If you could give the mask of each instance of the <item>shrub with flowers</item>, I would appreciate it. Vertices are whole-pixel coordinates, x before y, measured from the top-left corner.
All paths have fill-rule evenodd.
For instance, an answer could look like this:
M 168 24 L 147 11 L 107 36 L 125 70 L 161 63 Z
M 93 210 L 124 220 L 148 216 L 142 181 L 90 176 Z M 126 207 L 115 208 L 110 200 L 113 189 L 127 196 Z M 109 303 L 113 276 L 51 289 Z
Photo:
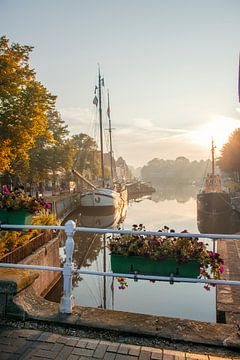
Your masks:
M 46 202 L 45 202 L 43 198 L 34 198 L 26 194 L 23 189 L 19 188 L 13 191 L 9 191 L 8 186 L 4 185 L 1 193 L 0 194 L 0 209 L 11 210 L 16 210 L 25 209 L 32 213 L 38 212 L 39 211 L 43 209 L 48 209 L 50 208 L 50 204 Z
M 32 239 L 38 235 L 42 232 L 46 234 L 49 234 L 51 230 L 28 229 L 30 230 L 28 232 L 14 231 L 6 231 L 4 230 L 0 232 L 0 259 L 6 254 L 21 246 L 26 244 Z M 49 213 L 48 210 L 43 209 L 35 214 L 33 217 L 32 225 L 58 225 L 61 224 L 54 213 Z
M 111 238 L 108 245 L 111 252 L 113 254 L 128 256 L 141 256 L 153 259 L 154 260 L 170 259 L 175 259 L 178 264 L 182 264 L 192 260 L 197 261 L 200 265 L 200 272 L 199 277 L 209 279 L 220 279 L 221 275 L 224 271 L 223 265 L 225 263 L 218 253 L 207 250 L 207 244 L 204 243 L 196 238 L 188 237 L 184 237 L 184 233 L 188 233 L 186 230 L 182 231 L 183 236 L 180 237 L 172 236 L 170 234 L 175 232 L 175 230 L 170 229 L 166 226 L 158 232 L 169 232 L 169 235 L 171 236 L 161 236 L 144 235 L 145 227 L 141 224 L 139 225 L 133 225 L 132 231 L 143 231 L 143 234 L 139 235 L 125 234 L 118 235 Z M 206 283 L 205 287 L 208 291 L 211 288 Z M 124 286 L 119 287 L 124 289 Z

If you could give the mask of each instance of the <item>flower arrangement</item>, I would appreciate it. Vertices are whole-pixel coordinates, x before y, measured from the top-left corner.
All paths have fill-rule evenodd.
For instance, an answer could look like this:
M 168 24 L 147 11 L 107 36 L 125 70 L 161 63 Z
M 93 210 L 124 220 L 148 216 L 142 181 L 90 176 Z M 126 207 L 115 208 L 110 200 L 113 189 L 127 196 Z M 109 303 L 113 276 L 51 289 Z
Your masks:
M 0 233 L 0 258 L 17 248 L 26 244 L 35 237 L 41 233 L 48 234 L 51 230 L 28 229 L 28 232 L 12 231 L 8 231 L 2 230 Z M 35 214 L 33 218 L 32 225 L 59 225 L 59 221 L 54 213 L 50 213 L 44 209 Z
M 112 237 L 109 242 L 108 246 L 112 254 L 121 255 L 129 257 L 134 256 L 140 256 L 157 261 L 167 259 L 175 259 L 178 264 L 183 264 L 193 260 L 197 261 L 200 266 L 200 272 L 199 277 L 209 279 L 219 279 L 224 270 L 223 266 L 224 262 L 218 253 L 207 250 L 207 245 L 195 238 L 184 237 L 184 233 L 188 233 L 186 230 L 182 231 L 183 236 L 179 237 L 173 236 L 160 236 L 144 235 L 145 227 L 141 224 L 139 225 L 133 225 L 132 230 L 139 231 L 143 231 L 142 235 L 123 234 Z M 176 231 L 166 226 L 158 232 L 174 232 Z M 120 289 L 126 288 L 126 284 L 121 277 L 120 285 Z M 205 289 L 209 290 L 210 288 L 208 284 L 206 284 Z
M 9 191 L 8 186 L 4 185 L 1 193 L 0 194 L 0 209 L 11 210 L 23 210 L 23 209 L 27 210 L 32 213 L 38 212 L 39 211 L 43 209 L 50 209 L 50 204 L 46 202 L 45 202 L 43 198 L 34 198 L 26 194 L 23 189 L 19 188 L 13 191 Z

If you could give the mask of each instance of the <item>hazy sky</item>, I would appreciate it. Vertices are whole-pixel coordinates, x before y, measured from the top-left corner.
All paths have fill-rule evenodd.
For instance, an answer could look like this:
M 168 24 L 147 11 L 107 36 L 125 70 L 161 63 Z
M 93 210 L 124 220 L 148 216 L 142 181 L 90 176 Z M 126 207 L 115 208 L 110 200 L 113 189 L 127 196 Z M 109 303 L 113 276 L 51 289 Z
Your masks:
M 94 105 L 92 104 L 94 87 L 97 77 L 97 64 L 100 63 L 106 85 L 110 90 L 115 155 L 124 157 L 128 164 L 136 166 L 143 165 L 154 158 L 174 159 L 178 156 L 185 156 L 191 159 L 208 159 L 213 135 L 219 148 L 234 128 L 240 127 L 240 114 L 237 94 L 238 62 L 240 47 L 240 0 L 100 0 L 34 0 L 0 0 L 0 24 L 1 34 L 7 36 L 11 41 L 34 46 L 30 64 L 36 69 L 38 79 L 54 94 L 58 96 L 57 107 L 72 133 L 89 132 Z

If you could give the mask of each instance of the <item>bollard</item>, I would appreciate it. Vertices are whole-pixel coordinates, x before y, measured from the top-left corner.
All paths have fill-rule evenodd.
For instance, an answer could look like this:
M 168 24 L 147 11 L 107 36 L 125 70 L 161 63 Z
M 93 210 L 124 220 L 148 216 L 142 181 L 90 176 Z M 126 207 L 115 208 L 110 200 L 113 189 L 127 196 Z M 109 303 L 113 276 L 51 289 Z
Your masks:
M 74 246 L 73 235 L 75 231 L 76 225 L 74 221 L 70 220 L 65 224 L 65 232 L 67 236 L 66 245 L 66 259 L 63 270 L 63 296 L 62 296 L 59 308 L 60 313 L 72 314 L 72 309 L 74 305 L 74 300 L 72 292 L 72 258 Z

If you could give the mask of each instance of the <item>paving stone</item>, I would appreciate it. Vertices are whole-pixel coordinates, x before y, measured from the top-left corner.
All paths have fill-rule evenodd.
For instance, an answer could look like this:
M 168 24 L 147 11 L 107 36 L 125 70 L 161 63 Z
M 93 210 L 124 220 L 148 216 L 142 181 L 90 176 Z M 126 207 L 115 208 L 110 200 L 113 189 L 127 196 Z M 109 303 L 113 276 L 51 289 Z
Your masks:
M 74 348 L 71 353 L 71 354 L 81 356 L 87 356 L 89 357 L 93 355 L 94 350 L 83 348 Z
M 135 356 L 139 356 L 141 347 L 136 345 L 128 345 L 129 351 L 129 355 Z
M 221 357 L 209 355 L 209 360 L 233 360 L 230 358 L 225 358 L 224 356 L 224 359 Z M 240 356 L 239 357 L 240 359 Z
M 203 360 L 209 360 L 209 359 L 208 355 L 200 354 L 192 354 L 186 353 L 186 360 L 192 359 Z
M 141 347 L 140 357 L 139 355 L 139 360 L 150 360 L 151 358 L 151 351 L 147 351 L 143 350 L 142 349 Z
M 67 339 L 67 341 L 65 343 L 66 345 L 71 346 L 75 346 L 78 342 L 79 340 L 75 338 L 76 339 L 72 339 L 71 338 Z
M 41 333 L 37 340 L 40 341 L 46 341 L 46 339 L 48 339 L 50 337 L 51 333 L 46 332 L 42 332 L 44 333 Z
M 80 359 L 80 357 L 76 355 L 72 355 L 72 354 L 66 359 L 69 360 L 76 360 Z
M 175 356 L 170 354 L 167 354 L 163 353 L 163 360 L 175 360 Z
M 119 343 L 113 343 L 107 347 L 107 351 L 110 352 L 117 352 L 118 349 L 120 345 Z
M 41 342 L 37 344 L 37 347 L 42 350 L 47 350 L 49 351 L 53 348 L 54 344 L 52 343 Z
M 81 339 L 82 340 L 79 340 L 77 344 L 76 343 L 75 347 L 85 348 L 87 346 L 88 342 L 89 341 L 85 340 Z
M 127 355 L 121 354 L 116 354 L 115 360 L 137 360 L 138 358 L 134 356 Z
M 185 358 L 185 353 L 180 351 L 170 350 L 165 350 L 164 348 L 163 352 L 163 356 L 164 355 L 174 356 L 174 359 L 177 360 L 184 360 Z
M 123 354 L 128 354 L 129 350 L 129 349 L 128 345 L 124 344 L 120 344 L 119 348 L 118 349 L 118 353 Z
M 141 347 L 141 351 L 152 352 L 156 350 L 156 348 L 143 346 Z
M 52 359 L 56 359 L 56 354 L 55 352 L 47 351 L 48 350 L 35 349 L 34 353 L 33 354 L 33 355 L 41 358 Z
M 71 353 L 73 348 L 69 346 L 64 346 L 64 347 L 60 352 L 57 357 L 57 360 L 66 360 Z
M 115 360 L 116 356 L 116 354 L 111 352 L 106 352 L 104 356 L 103 360 Z
M 10 345 L 12 342 L 10 338 L 4 337 L 0 337 L 0 345 Z
M 87 349 L 90 349 L 95 350 L 97 347 L 99 343 L 99 341 L 97 340 L 89 340 L 86 346 Z
M 10 355 L 12 357 L 9 353 L 5 353 L 1 352 L 1 360 L 5 360 L 9 359 L 10 360 Z
M 94 352 L 93 357 L 96 358 L 101 358 L 99 359 L 103 358 L 108 347 L 107 345 L 103 344 L 101 344 L 101 341 L 99 345 L 98 343 L 96 350 Z
M 151 359 L 154 360 L 162 360 L 163 358 L 163 353 L 161 352 L 162 353 L 158 352 L 160 353 L 153 352 L 151 355 Z

